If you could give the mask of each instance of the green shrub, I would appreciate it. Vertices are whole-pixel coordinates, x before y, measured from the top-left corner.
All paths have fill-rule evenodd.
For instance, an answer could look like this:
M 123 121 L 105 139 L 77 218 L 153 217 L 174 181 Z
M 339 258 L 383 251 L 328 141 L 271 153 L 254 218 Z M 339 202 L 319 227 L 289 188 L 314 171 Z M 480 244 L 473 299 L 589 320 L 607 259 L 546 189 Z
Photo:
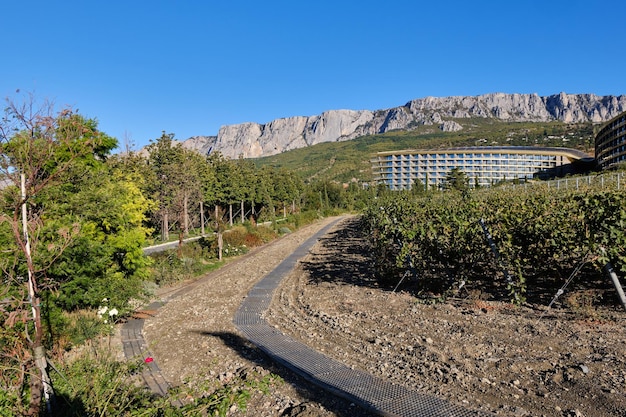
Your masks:
M 223 234 L 223 239 L 224 245 L 229 245 L 233 247 L 240 247 L 244 245 L 246 240 L 246 236 L 248 235 L 248 232 L 244 226 L 237 226 L 231 229 L 230 229 Z
M 258 226 L 254 232 L 252 233 L 255 237 L 256 235 L 260 241 L 264 243 L 267 243 L 275 239 L 276 239 L 277 235 L 275 231 L 270 227 L 262 226 Z
M 105 318 L 99 317 L 97 313 L 92 311 L 80 311 L 72 313 L 64 313 L 66 325 L 63 330 L 63 333 L 59 335 L 60 341 L 64 340 L 66 336 L 70 344 L 66 349 L 72 346 L 83 345 L 86 341 L 94 339 L 101 335 L 105 335 L 110 333 L 112 329 L 111 327 L 112 323 Z
M 219 267 L 222 264 L 216 260 L 217 246 L 216 240 L 212 237 L 207 237 L 198 241 L 186 243 L 180 249 L 175 249 L 151 255 L 153 261 L 150 270 L 150 279 L 158 285 L 170 285 L 174 283 L 194 278 Z

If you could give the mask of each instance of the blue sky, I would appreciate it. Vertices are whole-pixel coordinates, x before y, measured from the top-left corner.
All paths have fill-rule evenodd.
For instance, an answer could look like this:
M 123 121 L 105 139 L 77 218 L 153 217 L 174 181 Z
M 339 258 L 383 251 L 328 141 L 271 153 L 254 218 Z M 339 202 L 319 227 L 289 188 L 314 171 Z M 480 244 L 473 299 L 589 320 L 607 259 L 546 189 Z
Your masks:
M 429 96 L 476 95 L 494 92 L 556 94 L 560 92 L 626 95 L 626 32 L 623 21 L 626 10 L 624 1 L 533 0 L 522 2 L 488 1 L 326 1 L 162 1 L 24 1 L 4 2 L 0 16 L 1 54 L 0 97 L 20 98 L 16 91 L 33 93 L 37 98 L 53 100 L 58 107 L 71 106 L 82 114 L 98 120 L 100 129 L 123 142 L 128 138 L 138 149 L 165 131 L 182 140 L 197 135 L 216 135 L 221 125 L 249 122 L 265 123 L 277 118 L 314 115 L 332 109 L 380 109 L 398 106 L 416 98 Z

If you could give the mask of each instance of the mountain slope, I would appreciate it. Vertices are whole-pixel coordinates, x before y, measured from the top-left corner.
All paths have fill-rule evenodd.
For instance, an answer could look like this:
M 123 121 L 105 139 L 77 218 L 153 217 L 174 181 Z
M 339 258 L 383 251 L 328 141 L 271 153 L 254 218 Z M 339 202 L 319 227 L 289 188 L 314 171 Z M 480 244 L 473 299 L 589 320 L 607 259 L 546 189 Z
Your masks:
M 185 141 L 183 146 L 205 153 L 217 151 L 230 158 L 256 158 L 279 154 L 285 151 L 302 148 L 325 142 L 335 142 L 349 140 L 362 136 L 381 134 L 396 130 L 413 130 L 420 126 L 432 126 L 442 131 L 460 131 L 463 125 L 454 120 L 475 118 L 494 119 L 511 122 L 542 122 L 559 121 L 567 123 L 604 122 L 626 110 L 626 96 L 599 96 L 592 94 L 560 94 L 542 97 L 536 94 L 516 94 L 492 93 L 478 96 L 427 97 L 413 100 L 402 106 L 384 110 L 331 110 L 315 116 L 299 116 L 277 119 L 266 124 L 251 123 L 223 126 L 216 136 L 196 136 Z
M 540 122 L 520 122 L 504 121 L 494 118 L 475 118 L 457 120 L 462 129 L 454 132 L 444 132 L 436 125 L 419 125 L 410 130 L 395 130 L 382 134 L 363 136 L 353 140 L 326 142 L 265 157 L 253 159 L 257 166 L 267 165 L 286 169 L 299 175 L 306 181 L 318 179 L 348 183 L 352 181 L 370 182 L 372 177 L 370 158 L 377 152 L 410 149 L 436 149 L 465 146 L 539 146 L 575 148 L 593 155 L 594 126 L 592 122 L 576 123 L 564 123 L 560 121 Z

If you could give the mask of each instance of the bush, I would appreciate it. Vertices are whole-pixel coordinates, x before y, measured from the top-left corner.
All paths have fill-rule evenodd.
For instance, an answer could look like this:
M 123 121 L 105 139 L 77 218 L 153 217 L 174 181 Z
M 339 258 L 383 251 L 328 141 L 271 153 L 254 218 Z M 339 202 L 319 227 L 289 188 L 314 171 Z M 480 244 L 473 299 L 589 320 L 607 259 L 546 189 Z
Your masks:
M 252 234 L 257 237 L 263 243 L 267 243 L 277 238 L 277 234 L 272 228 L 264 226 L 259 226 L 250 234 Z
M 108 335 L 112 330 L 112 323 L 107 319 L 100 316 L 94 311 L 81 310 L 76 312 L 69 313 L 67 312 L 63 314 L 66 326 L 62 329 L 63 333 L 59 334 L 59 342 L 67 340 L 66 350 L 74 346 L 82 345 L 87 341 L 94 339 L 101 335 Z M 60 343 L 61 347 L 64 343 Z
M 291 229 L 290 231 L 289 227 L 283 226 L 278 229 L 278 233 L 282 235 L 291 233 Z
M 222 264 L 216 260 L 216 256 L 211 254 L 216 253 L 217 244 L 212 236 L 198 241 L 186 243 L 180 250 L 176 249 L 163 252 L 151 255 L 153 260 L 150 270 L 151 279 L 158 285 L 168 285 L 190 279 L 194 278 L 219 267 Z
M 242 247 L 245 243 L 246 237 L 248 233 L 247 229 L 243 226 L 235 226 L 224 233 L 223 236 L 224 245 L 229 245 L 235 247 Z

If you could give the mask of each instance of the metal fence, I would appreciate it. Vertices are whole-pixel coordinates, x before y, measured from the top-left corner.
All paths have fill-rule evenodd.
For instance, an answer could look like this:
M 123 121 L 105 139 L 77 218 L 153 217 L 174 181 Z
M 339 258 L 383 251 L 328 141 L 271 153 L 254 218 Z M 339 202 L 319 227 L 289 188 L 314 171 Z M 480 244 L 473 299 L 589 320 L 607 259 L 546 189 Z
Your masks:
M 548 189 L 559 190 L 582 190 L 590 188 L 595 188 L 619 190 L 626 187 L 626 172 L 614 172 L 612 173 L 606 173 L 577 177 L 571 177 L 563 178 L 547 181 L 534 181 L 517 184 L 504 185 L 503 188 L 507 189 L 523 187 L 525 189 L 540 187 L 544 187 Z

